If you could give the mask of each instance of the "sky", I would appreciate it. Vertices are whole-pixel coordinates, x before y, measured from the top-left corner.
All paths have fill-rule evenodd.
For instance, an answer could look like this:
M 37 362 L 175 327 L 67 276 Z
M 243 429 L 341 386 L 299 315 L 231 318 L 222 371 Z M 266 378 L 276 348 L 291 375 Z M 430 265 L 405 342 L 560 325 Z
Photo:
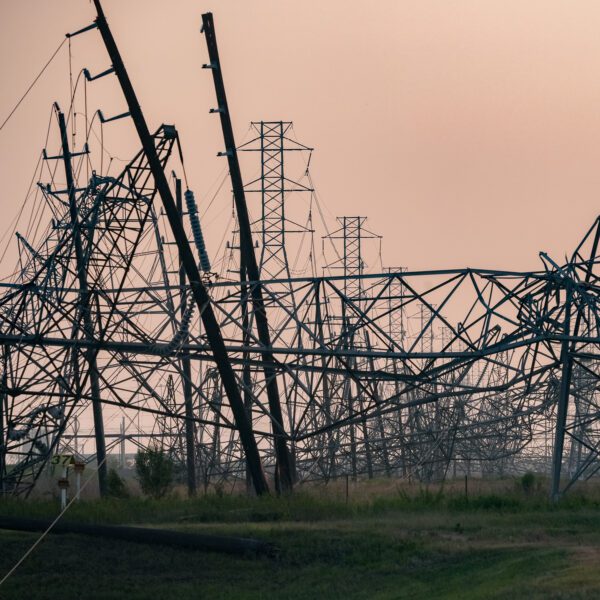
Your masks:
M 413 270 L 471 266 L 521 270 L 540 269 L 539 250 L 558 260 L 573 249 L 598 214 L 600 138 L 600 3 L 595 1 L 521 0 L 302 0 L 199 0 L 107 0 L 102 4 L 151 129 L 173 122 L 181 134 L 190 185 L 203 202 L 222 175 L 224 164 L 215 154 L 224 148 L 218 118 L 207 113 L 215 104 L 212 77 L 200 67 L 207 59 L 205 42 L 199 31 L 202 12 L 213 11 L 227 93 L 238 143 L 245 138 L 251 120 L 292 120 L 297 139 L 315 149 L 310 170 L 331 229 L 335 216 L 366 216 L 368 229 L 383 236 L 383 266 L 404 266 Z M 86 0 L 0 0 L 0 119 L 1 123 L 65 36 L 94 21 L 94 5 Z M 52 101 L 69 106 L 69 51 L 66 45 L 0 133 L 0 238 L 21 206 L 44 142 Z M 71 51 L 73 70 L 87 66 L 94 73 L 109 67 L 109 60 L 97 31 L 72 39 Z M 126 110 L 116 79 L 108 77 L 95 84 L 89 102 L 109 116 Z M 138 145 L 131 123 L 119 122 L 106 133 L 106 145 L 113 155 L 128 158 Z M 229 210 L 231 200 L 224 193 L 213 208 L 215 218 Z M 209 249 L 217 244 L 223 233 L 218 222 L 207 233 Z

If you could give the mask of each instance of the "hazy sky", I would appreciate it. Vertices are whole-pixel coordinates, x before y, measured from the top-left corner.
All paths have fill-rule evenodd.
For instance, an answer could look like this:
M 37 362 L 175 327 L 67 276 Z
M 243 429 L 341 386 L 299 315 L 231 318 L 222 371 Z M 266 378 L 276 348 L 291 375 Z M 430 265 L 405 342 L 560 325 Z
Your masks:
M 252 120 L 294 120 L 297 139 L 316 148 L 310 167 L 321 198 L 332 215 L 368 215 L 370 229 L 384 235 L 384 263 L 419 269 L 469 266 L 526 269 L 539 267 L 539 249 L 559 258 L 572 249 L 596 216 L 600 184 L 600 5 L 597 1 L 515 0 L 383 0 L 367 2 L 348 0 L 220 0 L 213 3 L 195 0 L 106 0 L 103 6 L 152 130 L 162 122 L 176 123 L 183 141 L 190 183 L 201 196 L 215 183 L 225 164 L 214 156 L 223 146 L 218 119 L 207 112 L 215 103 L 211 75 L 199 67 L 207 61 L 205 42 L 199 32 L 202 11 L 214 12 L 228 96 L 239 143 Z M 0 122 L 5 117 L 67 32 L 89 24 L 96 14 L 87 0 L 0 0 Z M 66 47 L 0 135 L 0 207 L 4 230 L 21 205 L 45 138 L 51 104 L 55 99 L 68 106 L 68 61 Z M 110 65 L 98 32 L 91 32 L 72 41 L 73 65 L 97 72 Z M 126 107 L 114 78 L 105 78 L 94 87 L 94 99 L 107 115 L 123 111 Z M 113 153 L 124 157 L 135 147 L 131 124 L 121 124 L 112 129 L 106 143 Z M 209 231 L 209 244 L 222 234 Z

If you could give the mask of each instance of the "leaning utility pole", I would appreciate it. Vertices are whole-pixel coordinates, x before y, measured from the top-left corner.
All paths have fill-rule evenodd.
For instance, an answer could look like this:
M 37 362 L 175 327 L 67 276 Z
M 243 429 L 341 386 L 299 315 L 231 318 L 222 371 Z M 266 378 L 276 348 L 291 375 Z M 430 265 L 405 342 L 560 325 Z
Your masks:
M 87 268 L 83 247 L 76 200 L 75 184 L 68 141 L 68 135 L 64 115 L 57 107 L 59 125 L 62 143 L 62 155 L 65 171 L 69 201 L 69 209 L 75 253 L 77 273 L 80 288 L 79 301 L 79 309 L 83 324 L 83 334 L 86 339 L 93 340 L 94 330 L 86 272 Z M 90 345 L 85 352 L 89 373 L 90 380 L 98 473 L 99 492 L 102 498 L 108 494 L 107 477 L 106 450 L 99 378 L 95 349 Z M 81 395 L 81 375 L 79 371 L 79 349 L 74 349 L 75 376 L 78 395 Z
M 269 489 L 262 467 L 256 442 L 250 421 L 245 410 L 243 401 L 218 323 L 214 314 L 207 291 L 201 280 L 200 273 L 188 240 L 178 211 L 136 95 L 104 14 L 99 0 L 93 0 L 98 14 L 95 23 L 101 34 L 126 100 L 159 194 L 161 198 L 190 286 L 199 310 L 210 347 L 230 403 L 257 495 L 267 493 Z
M 225 154 L 227 158 L 240 230 L 240 249 L 248 276 L 258 336 L 261 346 L 261 351 L 271 422 L 273 430 L 276 461 L 276 480 L 278 491 L 291 491 L 295 478 L 290 454 L 286 441 L 287 435 L 284 427 L 274 359 L 271 353 L 271 342 L 268 322 L 263 299 L 258 266 L 252 242 L 251 229 L 243 184 L 222 74 L 212 13 L 202 14 L 203 30 L 206 37 L 210 63 L 203 66 L 212 70 L 218 104 L 218 108 L 210 111 L 219 113 L 225 145 Z
M 2 373 L 0 387 L 0 448 L 3 448 L 5 444 L 5 416 L 6 412 L 7 380 L 6 372 L 7 354 L 7 349 L 6 345 L 2 345 L 1 349 L 2 361 Z M 0 451 L 0 497 L 2 497 L 5 490 L 5 487 L 4 483 L 6 475 L 6 455 L 5 451 Z

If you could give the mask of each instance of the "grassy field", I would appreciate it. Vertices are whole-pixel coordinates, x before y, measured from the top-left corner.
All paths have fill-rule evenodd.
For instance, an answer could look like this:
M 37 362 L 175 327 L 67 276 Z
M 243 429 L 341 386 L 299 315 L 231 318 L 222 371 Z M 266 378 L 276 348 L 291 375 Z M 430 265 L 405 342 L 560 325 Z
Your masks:
M 274 543 L 279 550 L 274 557 L 242 557 L 70 535 L 49 535 L 0 589 L 0 598 L 126 598 L 130 599 L 155 598 L 382 598 L 600 598 L 600 501 L 595 493 L 572 495 L 559 506 L 550 505 L 542 492 L 524 493 L 515 481 L 507 480 L 493 487 L 473 485 L 467 499 L 458 484 L 443 491 L 401 488 L 388 482 L 355 485 L 347 502 L 343 486 L 305 490 L 289 498 L 250 498 L 242 496 L 208 495 L 192 500 L 172 498 L 155 501 L 140 499 L 80 502 L 69 510 L 69 520 L 101 523 L 121 523 L 260 538 Z M 0 531 L 0 579 L 37 538 L 35 534 Z M 0 502 L 0 514 L 47 517 L 57 514 L 56 502 L 29 501 L 25 502 Z

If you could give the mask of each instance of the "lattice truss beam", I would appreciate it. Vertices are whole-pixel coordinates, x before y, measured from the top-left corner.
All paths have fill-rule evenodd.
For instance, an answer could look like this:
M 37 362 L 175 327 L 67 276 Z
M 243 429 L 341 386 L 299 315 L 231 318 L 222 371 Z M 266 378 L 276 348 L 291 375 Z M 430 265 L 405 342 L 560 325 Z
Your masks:
M 298 479 L 326 479 L 343 474 L 398 474 L 428 480 L 445 478 L 450 468 L 488 465 L 499 472 L 516 464 L 548 467 L 547 437 L 552 438 L 554 493 L 561 487 L 561 467 L 567 467 L 563 490 L 600 469 L 598 284 L 600 223 L 597 219 L 571 257 L 561 266 L 542 253 L 543 268 L 535 272 L 464 269 L 412 272 L 400 269 L 365 275 L 361 241 L 367 236 L 362 217 L 342 217 L 341 228 L 328 237 L 343 241 L 343 255 L 328 267 L 342 269 L 342 276 L 291 278 L 286 249 L 287 220 L 283 195 L 290 190 L 312 191 L 284 175 L 284 150 L 290 141 L 286 122 L 261 122 L 258 131 L 262 175 L 245 189 L 262 194 L 260 281 L 218 282 L 208 278 L 209 304 L 217 319 L 267 473 L 274 474 L 276 435 L 286 435 Z M 95 407 L 101 403 L 107 421 L 117 416 L 137 425 L 127 439 L 141 447 L 158 442 L 183 464 L 186 460 L 185 423 L 192 421 L 197 473 L 205 486 L 220 479 L 245 478 L 246 461 L 222 382 L 185 279 L 171 231 L 155 203 L 156 187 L 144 152 L 138 153 L 116 178 L 95 174 L 84 184 L 63 189 L 40 188 L 53 217 L 40 242 L 19 235 L 19 269 L 11 281 L 0 285 L 0 492 L 29 493 L 52 453 L 72 447 L 75 423 L 100 423 Z M 167 169 L 178 139 L 175 127 L 163 125 L 153 137 L 162 170 Z M 265 348 L 256 335 L 253 293 L 259 284 L 269 322 L 270 347 Z M 270 412 L 267 388 L 272 369 L 281 392 L 283 424 Z M 185 224 L 188 237 L 200 242 L 199 222 Z M 197 220 L 197 210 L 191 203 L 188 211 Z M 158 181 L 163 175 L 152 161 Z M 297 150 L 311 150 L 294 141 Z
M 271 349 L 285 394 L 284 418 L 300 478 L 328 478 L 344 473 L 412 473 L 425 479 L 443 477 L 452 461 L 500 461 L 519 454 L 535 461 L 539 435 L 552 426 L 567 357 L 572 362 L 566 430 L 569 470 L 576 479 L 597 469 L 598 430 L 598 316 L 597 245 L 600 225 L 596 222 L 569 261 L 561 267 L 544 255 L 544 270 L 526 273 L 464 269 L 420 272 L 399 271 L 373 275 L 352 274 L 361 295 L 348 295 L 347 276 L 262 281 L 267 312 L 274 314 Z M 194 398 L 198 470 L 204 483 L 245 473 L 244 459 L 232 418 L 197 317 L 183 314 L 189 291 L 178 284 L 178 259 L 153 204 L 155 190 L 143 155 L 139 153 L 116 179 L 95 176 L 77 193 L 89 295 L 83 307 L 72 231 L 60 193 L 47 193 L 46 200 L 54 203 L 56 215 L 42 244 L 24 258 L 16 282 L 4 285 L 0 301 L 2 356 L 2 484 L 7 491 L 28 491 L 52 452 L 69 439 L 65 433 L 76 416 L 82 421 L 90 407 L 90 374 L 84 367 L 83 355 L 91 349 L 95 354 L 103 404 L 129 414 L 137 410 L 154 417 L 136 438 L 140 446 L 158 438 L 183 461 L 183 355 L 190 359 L 193 373 L 187 378 Z M 213 307 L 250 409 L 266 467 L 273 464 L 270 417 L 265 395 L 260 344 L 251 328 L 244 327 L 244 310 L 252 313 L 250 296 L 253 283 L 210 283 Z M 174 128 L 161 127 L 154 139 L 165 168 L 176 139 Z M 82 313 L 88 308 L 93 315 L 93 331 L 86 330 Z M 282 288 L 293 294 L 293 303 L 282 295 Z

